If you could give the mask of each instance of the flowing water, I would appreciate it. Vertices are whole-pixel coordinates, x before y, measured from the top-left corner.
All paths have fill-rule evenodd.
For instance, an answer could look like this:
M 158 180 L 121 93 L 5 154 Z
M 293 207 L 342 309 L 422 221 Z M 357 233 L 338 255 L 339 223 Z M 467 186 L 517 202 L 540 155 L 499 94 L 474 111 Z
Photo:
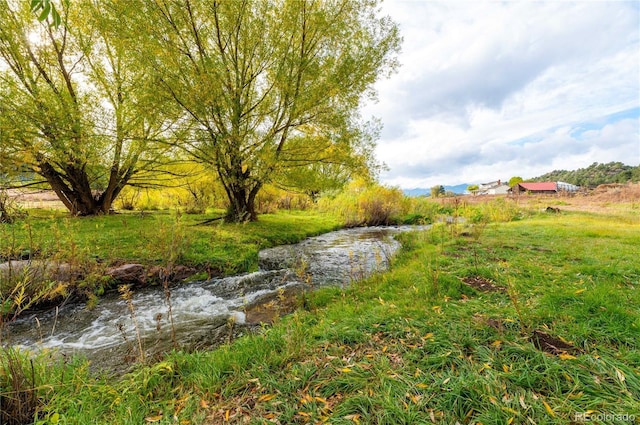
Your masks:
M 259 255 L 260 271 L 241 275 L 185 284 L 170 289 L 171 312 L 162 288 L 152 287 L 133 292 L 130 305 L 117 294 L 101 297 L 98 305 L 90 309 L 84 304 L 70 305 L 57 310 L 24 316 L 12 323 L 9 330 L 12 344 L 31 349 L 55 349 L 64 354 L 82 354 L 90 360 L 94 369 L 123 370 L 128 362 L 138 358 L 138 336 L 147 357 L 166 352 L 174 343 L 184 350 L 215 346 L 231 337 L 247 331 L 259 320 L 248 312 L 277 298 L 294 297 L 299 291 L 326 285 L 344 285 L 387 267 L 390 258 L 400 246 L 392 235 L 416 228 L 407 226 L 359 228 L 336 231 L 307 239 L 297 244 L 283 246 L 262 250 Z

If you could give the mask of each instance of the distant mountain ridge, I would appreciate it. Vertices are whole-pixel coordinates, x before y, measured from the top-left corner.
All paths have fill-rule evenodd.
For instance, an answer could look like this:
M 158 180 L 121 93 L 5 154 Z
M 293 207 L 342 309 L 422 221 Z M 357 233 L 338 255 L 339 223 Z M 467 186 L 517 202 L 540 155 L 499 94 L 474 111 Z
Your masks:
M 403 191 L 406 196 L 430 196 L 431 191 L 430 188 L 415 188 L 413 189 L 404 189 Z M 444 185 L 445 192 L 451 192 L 457 194 L 464 194 L 469 184 L 460 184 L 452 186 L 448 185 Z

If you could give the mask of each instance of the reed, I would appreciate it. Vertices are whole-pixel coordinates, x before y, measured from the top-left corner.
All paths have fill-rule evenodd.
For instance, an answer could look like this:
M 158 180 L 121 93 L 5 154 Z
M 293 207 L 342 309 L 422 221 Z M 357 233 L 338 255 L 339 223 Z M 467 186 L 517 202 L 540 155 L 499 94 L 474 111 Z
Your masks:
M 128 285 L 120 285 L 118 289 L 120 293 L 122 299 L 126 302 L 132 322 L 136 336 L 137 346 L 138 350 L 138 360 L 144 364 L 145 358 L 145 352 L 143 348 L 141 335 L 140 330 L 137 319 L 135 308 L 133 302 L 133 293 Z

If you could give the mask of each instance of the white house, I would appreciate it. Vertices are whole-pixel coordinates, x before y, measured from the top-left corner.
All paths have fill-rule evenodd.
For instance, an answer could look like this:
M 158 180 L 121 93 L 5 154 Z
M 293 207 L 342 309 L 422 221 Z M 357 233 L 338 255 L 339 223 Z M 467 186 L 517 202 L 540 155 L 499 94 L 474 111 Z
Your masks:
M 479 184 L 476 194 L 481 195 L 494 195 L 507 194 L 510 187 L 506 184 L 502 183 L 500 179 L 492 182 Z

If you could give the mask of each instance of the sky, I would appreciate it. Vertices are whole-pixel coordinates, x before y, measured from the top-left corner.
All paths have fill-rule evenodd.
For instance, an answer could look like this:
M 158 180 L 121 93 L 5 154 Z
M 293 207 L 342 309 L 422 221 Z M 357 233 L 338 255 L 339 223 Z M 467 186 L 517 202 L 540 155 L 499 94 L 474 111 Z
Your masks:
M 385 0 L 380 9 L 397 23 L 404 38 L 398 72 L 376 84 L 377 101 L 368 103 L 362 110 L 363 118 L 378 117 L 384 126 L 376 149 L 376 157 L 389 168 L 379 176 L 383 183 L 405 189 L 431 187 L 438 184 L 449 185 L 482 183 L 519 176 L 527 179 L 558 169 L 572 170 L 587 167 L 595 162 L 604 163 L 616 161 L 635 166 L 640 165 L 640 1 L 469 1 Z

